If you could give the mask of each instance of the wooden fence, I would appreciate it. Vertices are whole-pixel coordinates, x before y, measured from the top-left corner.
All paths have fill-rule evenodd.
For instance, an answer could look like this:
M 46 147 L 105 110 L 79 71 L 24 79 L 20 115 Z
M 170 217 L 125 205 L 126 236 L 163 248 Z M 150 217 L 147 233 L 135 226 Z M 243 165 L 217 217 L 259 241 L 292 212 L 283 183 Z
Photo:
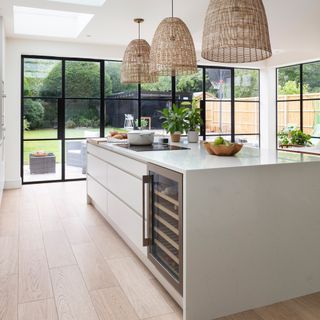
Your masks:
M 278 103 L 278 132 L 290 125 L 295 125 L 300 128 L 300 101 L 291 101 L 294 100 L 299 100 L 301 95 L 280 95 L 277 99 L 282 101 Z M 304 132 L 313 135 L 315 126 L 320 123 L 320 98 L 320 94 L 305 94 L 303 99 L 319 99 L 319 100 L 303 100 L 303 126 Z
M 212 133 L 216 133 L 227 134 L 231 133 L 231 103 L 217 100 L 214 96 L 207 92 L 206 101 L 206 129 L 208 134 Z M 255 98 L 238 99 L 235 103 L 235 134 L 248 134 L 259 133 L 259 100 L 257 97 Z

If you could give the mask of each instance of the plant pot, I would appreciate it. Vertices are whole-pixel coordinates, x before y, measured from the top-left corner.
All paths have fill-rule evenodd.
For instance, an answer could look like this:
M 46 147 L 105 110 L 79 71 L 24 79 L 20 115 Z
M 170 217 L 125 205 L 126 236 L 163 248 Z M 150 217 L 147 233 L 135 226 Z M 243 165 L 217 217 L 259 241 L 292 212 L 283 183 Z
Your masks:
M 181 137 L 181 133 L 180 132 L 176 132 L 172 134 L 171 135 L 171 141 L 174 142 L 180 142 Z
M 188 142 L 191 143 L 198 143 L 199 139 L 199 136 L 197 131 L 189 131 L 188 134 Z

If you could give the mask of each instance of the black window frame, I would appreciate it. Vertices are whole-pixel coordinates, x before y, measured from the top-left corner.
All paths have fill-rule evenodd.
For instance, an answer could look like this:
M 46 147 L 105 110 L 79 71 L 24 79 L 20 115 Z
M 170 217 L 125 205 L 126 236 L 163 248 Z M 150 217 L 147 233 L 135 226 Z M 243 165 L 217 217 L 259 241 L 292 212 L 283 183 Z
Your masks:
M 281 103 L 290 101 L 295 102 L 300 102 L 300 118 L 299 129 L 304 133 L 304 101 L 320 101 L 320 98 L 304 99 L 304 74 L 303 70 L 305 65 L 309 65 L 315 63 L 320 63 L 320 60 L 311 61 L 311 62 L 299 63 L 278 67 L 277 67 L 275 72 L 276 86 L 276 126 L 275 130 L 276 134 L 276 149 L 279 150 L 289 152 L 298 152 L 304 154 L 319 155 L 319 153 L 310 152 L 304 151 L 291 151 L 283 148 L 279 148 L 278 131 L 278 122 L 279 118 L 278 114 L 279 110 L 278 104 Z M 292 67 L 299 67 L 299 83 L 300 89 L 298 95 L 299 95 L 299 99 L 286 100 L 278 99 L 279 87 L 278 74 L 281 69 L 289 68 Z M 320 140 L 320 137 L 311 136 L 311 138 Z
M 122 99 L 105 96 L 105 74 L 106 62 L 112 62 L 121 63 L 121 60 L 113 59 L 99 59 L 72 57 L 46 56 L 39 55 L 21 55 L 21 123 L 20 132 L 21 156 L 21 177 L 24 184 L 42 183 L 68 181 L 72 181 L 85 180 L 85 178 L 73 179 L 65 179 L 65 141 L 70 140 L 84 140 L 87 138 L 65 138 L 65 119 L 64 115 L 65 107 L 65 101 L 72 98 L 65 96 L 65 63 L 68 61 L 77 61 L 96 62 L 100 63 L 100 81 L 101 93 L 100 98 L 79 98 L 89 100 L 100 100 L 100 125 L 99 136 L 103 138 L 105 134 L 106 102 L 112 100 L 120 100 Z M 62 158 L 63 164 L 61 180 L 25 182 L 23 179 L 23 153 L 24 149 L 23 145 L 24 141 L 32 141 L 33 139 L 24 140 L 23 113 L 23 102 L 25 98 L 35 98 L 33 97 L 24 97 L 24 59 L 62 60 L 62 92 L 61 99 L 63 102 L 59 113 L 58 126 L 60 130 L 60 137 L 58 134 L 57 139 L 34 139 L 37 140 L 61 140 L 62 146 Z M 260 145 L 260 88 L 261 84 L 260 77 L 260 69 L 254 68 L 201 65 L 197 68 L 202 70 L 203 80 L 203 96 L 200 102 L 200 106 L 202 110 L 202 117 L 205 123 L 206 88 L 206 69 L 223 69 L 231 71 L 231 98 L 222 101 L 231 103 L 231 134 L 207 134 L 205 126 L 201 127 L 201 135 L 205 141 L 207 137 L 216 136 L 231 136 L 231 140 L 234 142 L 237 136 L 258 136 Z M 244 100 L 238 101 L 235 97 L 235 70 L 243 70 L 254 70 L 258 72 L 259 86 L 258 90 L 259 95 L 257 103 L 258 103 L 259 120 L 258 127 L 259 129 L 257 133 L 251 133 L 243 134 L 235 132 L 235 102 L 254 102 L 249 100 Z M 156 98 L 142 98 L 141 84 L 137 84 L 137 98 L 126 98 L 124 100 L 137 101 L 138 105 L 138 125 L 141 126 L 142 104 L 143 101 L 167 101 L 172 104 L 177 102 L 186 101 L 177 99 L 179 93 L 176 92 L 176 77 L 171 77 L 171 95 L 170 99 L 166 98 L 162 99 Z M 43 99 L 46 97 L 37 97 Z

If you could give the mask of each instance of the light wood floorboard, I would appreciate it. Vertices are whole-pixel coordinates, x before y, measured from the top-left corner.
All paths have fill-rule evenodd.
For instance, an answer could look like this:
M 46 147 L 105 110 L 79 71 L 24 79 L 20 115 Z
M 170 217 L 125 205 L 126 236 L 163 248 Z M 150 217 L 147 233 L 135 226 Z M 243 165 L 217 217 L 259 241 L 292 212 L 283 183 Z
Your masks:
M 128 299 L 121 289 L 119 287 L 115 287 L 91 292 L 92 301 L 98 314 L 100 320 L 123 320 L 127 319 L 134 320 L 139 320 L 139 319 Z
M 12 275 L 6 275 L 0 276 L 0 320 L 16 320 L 17 318 L 18 295 L 18 274 Z
M 64 229 L 69 240 L 71 244 L 75 245 L 84 243 L 88 243 L 92 242 L 92 241 L 88 233 L 82 224 L 79 218 L 70 218 L 66 219 L 63 219 L 62 222 Z
M 89 243 L 85 244 L 77 245 L 72 247 L 77 261 L 87 286 L 89 290 L 96 290 L 111 287 L 118 286 L 119 284 L 112 272 L 109 266 L 98 250 L 96 248 L 94 244 Z
M 66 183 L 33 185 L 24 186 L 21 190 L 5 191 L 0 210 L 0 320 L 150 320 L 182 320 L 182 311 L 160 284 L 136 257 L 104 219 L 92 206 L 86 204 L 85 182 Z M 219 320 L 320 320 L 320 293 L 318 293 L 222 318 Z
M 30 250 L 20 251 L 19 258 L 19 303 L 23 303 L 33 301 L 50 298 L 52 297 L 52 293 L 51 282 L 45 252 L 42 248 L 39 250 Z
M 64 232 L 62 231 L 53 231 L 51 232 L 44 232 L 44 240 L 48 261 L 49 267 L 52 268 L 65 266 L 77 264 L 70 245 Z
M 71 266 L 67 267 L 57 268 L 51 270 L 51 274 L 55 299 L 56 304 L 59 317 L 60 320 L 74 319 L 75 320 L 98 320 L 98 318 L 89 295 L 78 266 Z
M 52 299 L 49 299 L 45 300 L 37 301 L 21 304 L 19 304 L 18 309 L 18 320 L 58 320 L 58 317 L 54 300 Z
M 111 227 L 104 225 L 100 226 L 94 227 L 88 227 L 87 229 L 92 239 L 102 254 L 106 259 L 113 259 L 132 256 L 132 252 L 125 244 L 111 229 Z
M 0 276 L 2 275 L 13 274 L 18 273 L 18 238 L 16 237 L 0 237 Z
M 119 282 L 121 287 L 131 303 L 140 319 L 144 319 L 170 313 L 174 313 L 172 309 L 149 279 L 136 265 L 132 258 L 123 258 L 121 259 L 115 259 L 108 261 L 112 270 Z

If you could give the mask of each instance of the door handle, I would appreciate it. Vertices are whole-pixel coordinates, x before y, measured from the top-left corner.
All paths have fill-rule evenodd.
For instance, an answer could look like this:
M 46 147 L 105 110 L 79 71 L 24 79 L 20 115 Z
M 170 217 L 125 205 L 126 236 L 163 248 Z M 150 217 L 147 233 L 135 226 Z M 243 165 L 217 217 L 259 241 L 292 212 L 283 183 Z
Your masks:
M 146 195 L 145 191 L 145 187 L 147 184 L 150 188 L 150 183 L 152 183 L 152 176 L 150 175 L 144 175 L 142 181 L 143 181 L 142 186 L 143 190 L 142 195 L 142 203 L 143 201 L 142 210 L 142 218 L 143 238 L 143 246 L 146 247 L 150 246 L 152 243 L 152 239 L 153 238 L 149 237 L 150 215 L 148 211 L 147 225 L 147 228 L 148 232 L 146 232 L 146 206 L 145 204 L 146 200 L 145 195 Z

